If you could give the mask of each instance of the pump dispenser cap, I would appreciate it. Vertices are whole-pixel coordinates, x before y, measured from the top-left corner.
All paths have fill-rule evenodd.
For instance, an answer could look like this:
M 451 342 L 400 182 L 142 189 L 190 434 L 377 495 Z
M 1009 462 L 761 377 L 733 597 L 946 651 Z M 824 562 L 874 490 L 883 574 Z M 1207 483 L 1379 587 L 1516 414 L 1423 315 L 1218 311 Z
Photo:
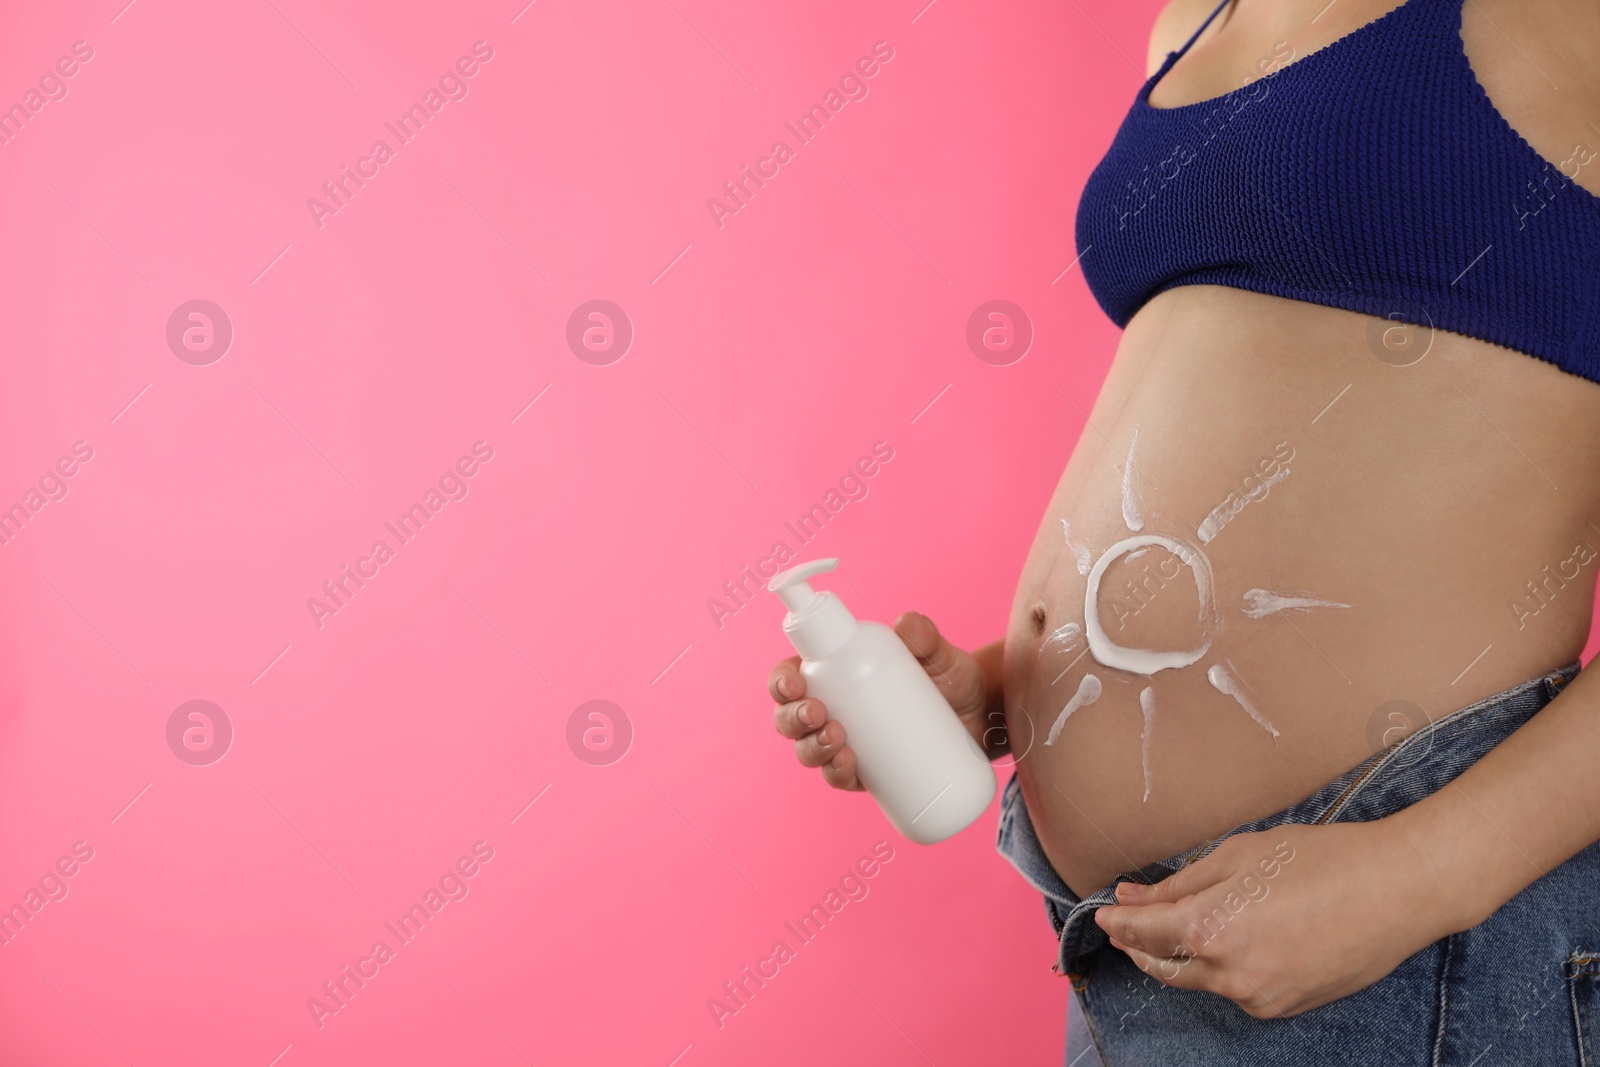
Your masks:
M 808 579 L 836 568 L 839 559 L 829 558 L 802 564 L 777 574 L 769 583 L 769 591 L 776 593 L 783 601 L 791 614 L 799 614 L 818 594 L 808 585 Z
M 798 565 L 774 576 L 767 588 L 780 597 L 788 609 L 784 624 L 784 631 L 803 660 L 818 659 L 834 651 L 848 639 L 855 629 L 856 620 L 834 593 L 828 591 L 816 592 L 807 581 L 814 576 L 833 570 L 838 564 L 838 558 L 828 558 Z

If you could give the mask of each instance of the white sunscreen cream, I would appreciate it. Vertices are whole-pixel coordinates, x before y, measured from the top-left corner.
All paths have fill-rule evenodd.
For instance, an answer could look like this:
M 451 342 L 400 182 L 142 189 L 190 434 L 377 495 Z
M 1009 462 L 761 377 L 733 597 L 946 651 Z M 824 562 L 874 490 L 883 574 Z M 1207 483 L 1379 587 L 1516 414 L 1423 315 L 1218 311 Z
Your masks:
M 1057 652 L 1062 653 L 1068 652 L 1076 648 L 1078 639 L 1082 634 L 1082 627 L 1076 621 L 1069 621 L 1056 629 L 1047 637 L 1042 648 L 1052 645 L 1058 645 Z
M 1141 761 L 1144 779 L 1144 790 L 1142 802 L 1147 801 L 1150 793 L 1150 747 L 1155 711 L 1155 702 L 1153 688 L 1146 687 L 1140 691 L 1139 701 L 1143 715 L 1143 724 L 1141 738 Z
M 1144 524 L 1136 486 L 1135 450 L 1137 445 L 1139 430 L 1136 425 L 1122 469 L 1122 511 L 1125 523 L 1130 531 L 1139 532 Z
M 1125 539 L 1108 548 L 1090 571 L 1085 596 L 1085 631 L 1091 654 L 1102 666 L 1148 676 L 1165 669 L 1185 667 L 1199 660 L 1209 650 L 1211 642 L 1211 623 L 1214 613 L 1210 564 L 1197 549 L 1171 538 L 1158 535 L 1142 535 Z M 1193 574 L 1199 602 L 1199 619 L 1203 632 L 1203 642 L 1196 649 L 1164 652 L 1124 647 L 1110 640 L 1101 622 L 1097 596 L 1101 580 L 1109 566 L 1123 556 L 1147 546 L 1160 546 L 1178 558 Z
M 1207 678 L 1211 685 L 1219 692 L 1234 699 L 1250 717 L 1254 721 L 1275 739 L 1279 737 L 1279 732 L 1253 705 L 1244 694 L 1241 684 L 1220 664 L 1214 664 L 1208 669 Z
M 1079 575 L 1087 575 L 1091 567 L 1092 557 L 1089 549 L 1085 546 L 1074 544 L 1071 538 L 1070 522 L 1065 517 L 1061 520 L 1065 543 L 1074 555 Z
M 1290 474 L 1290 468 L 1285 466 L 1244 494 L 1230 494 L 1229 498 L 1210 512 L 1198 528 L 1198 537 L 1202 543 L 1208 543 L 1250 502 L 1264 497 L 1271 489 Z
M 1077 691 L 1063 708 L 1052 725 L 1044 745 L 1049 746 L 1055 742 L 1067 720 L 1073 712 L 1098 700 L 1102 693 L 1102 684 L 1094 674 L 1086 674 L 1081 681 Z
M 1250 618 L 1260 618 L 1276 613 L 1293 610 L 1307 610 L 1317 608 L 1350 608 L 1349 604 L 1319 599 L 1307 596 L 1292 596 L 1257 588 L 1253 588 L 1241 595 L 1246 605 L 1242 610 Z

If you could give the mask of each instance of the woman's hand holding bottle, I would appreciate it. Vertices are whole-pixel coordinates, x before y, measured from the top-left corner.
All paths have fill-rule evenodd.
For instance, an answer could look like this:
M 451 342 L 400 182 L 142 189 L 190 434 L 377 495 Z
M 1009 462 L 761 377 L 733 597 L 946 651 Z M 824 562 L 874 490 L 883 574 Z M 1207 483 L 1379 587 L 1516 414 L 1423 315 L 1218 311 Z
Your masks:
M 901 615 L 893 627 L 991 760 L 1006 752 L 1000 667 L 1002 642 L 995 642 L 972 653 L 958 648 L 942 636 L 931 619 L 913 611 Z M 795 742 L 796 757 L 803 766 L 820 768 L 825 782 L 838 789 L 862 790 L 855 757 L 842 724 L 831 718 L 823 702 L 807 695 L 798 655 L 780 661 L 769 675 L 769 693 L 777 705 L 774 712 L 776 729 L 782 736 Z

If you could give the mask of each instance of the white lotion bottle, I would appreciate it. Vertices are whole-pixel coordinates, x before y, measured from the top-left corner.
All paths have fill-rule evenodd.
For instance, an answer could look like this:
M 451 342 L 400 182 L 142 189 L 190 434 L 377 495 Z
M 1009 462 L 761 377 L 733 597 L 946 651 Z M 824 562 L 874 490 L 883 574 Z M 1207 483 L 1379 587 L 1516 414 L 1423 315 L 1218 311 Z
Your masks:
M 858 759 L 858 776 L 892 823 L 905 837 L 919 844 L 937 843 L 964 829 L 989 807 L 996 790 L 996 778 L 989 760 L 920 663 L 891 628 L 872 621 L 857 621 L 833 592 L 812 590 L 807 579 L 837 567 L 837 558 L 805 563 L 775 575 L 768 586 L 788 607 L 782 629 L 801 658 L 807 696 L 819 699 L 846 730 L 846 742 Z

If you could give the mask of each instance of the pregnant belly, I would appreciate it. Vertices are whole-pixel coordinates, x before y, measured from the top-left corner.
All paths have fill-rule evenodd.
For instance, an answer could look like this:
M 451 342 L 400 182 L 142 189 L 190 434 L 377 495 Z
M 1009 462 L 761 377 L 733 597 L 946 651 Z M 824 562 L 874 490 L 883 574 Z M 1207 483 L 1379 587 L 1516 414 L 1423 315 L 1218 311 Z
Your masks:
M 1006 639 L 1007 727 L 1025 798 L 1044 849 L 1069 886 L 1082 895 L 1115 876 L 1289 805 L 1420 725 L 1576 658 L 1586 641 L 1600 556 L 1600 387 L 1529 357 L 1456 335 L 1392 327 L 1365 316 L 1230 289 L 1188 286 L 1158 296 L 1129 324 L 1104 387 L 1046 510 L 1019 582 Z

